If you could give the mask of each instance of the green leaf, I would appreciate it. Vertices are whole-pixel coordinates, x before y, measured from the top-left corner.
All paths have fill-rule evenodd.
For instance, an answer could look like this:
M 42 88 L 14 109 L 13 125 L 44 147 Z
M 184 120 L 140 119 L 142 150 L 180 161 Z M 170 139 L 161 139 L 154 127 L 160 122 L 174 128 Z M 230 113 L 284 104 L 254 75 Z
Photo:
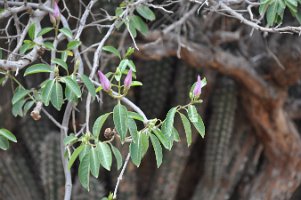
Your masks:
M 72 154 L 69 160 L 68 165 L 68 167 L 70 170 L 72 166 L 76 159 L 83 150 L 85 146 L 84 145 L 80 145 L 80 146 L 76 148 L 74 152 Z
M 155 20 L 155 15 L 152 10 L 148 7 L 144 5 L 141 5 L 137 7 L 136 10 L 140 15 L 146 19 L 151 21 Z
M 142 133 L 141 135 L 142 149 L 142 156 L 141 160 L 143 158 L 147 151 L 149 147 L 149 133 Z
M 138 138 L 137 134 L 138 134 L 137 128 L 136 124 L 134 120 L 130 118 L 126 119 L 128 120 L 128 126 L 130 134 L 132 137 L 134 143 L 136 143 Z
M 49 103 L 52 93 L 52 91 L 54 86 L 55 80 L 48 80 L 46 83 L 45 87 L 43 88 L 42 89 L 42 100 L 46 107 L 47 106 L 49 105 Z
M 136 29 L 144 35 L 146 35 L 148 32 L 148 27 L 146 23 L 138 16 L 136 15 L 134 15 L 130 17 L 130 21 L 129 23 L 133 25 L 135 28 Z
M 267 10 L 266 16 L 267 20 L 269 26 L 273 26 L 274 22 L 275 24 L 276 14 L 277 16 L 278 3 L 275 2 L 271 4 Z
M 79 156 L 79 160 L 81 161 L 85 155 L 90 153 L 91 147 L 90 145 L 86 144 L 84 144 L 84 148 L 80 154 Z
M 157 128 L 152 130 L 155 135 L 156 135 L 159 140 L 163 145 L 166 149 L 170 150 L 171 148 L 171 143 L 170 143 L 168 138 L 162 133 L 160 129 Z
M 198 120 L 198 113 L 196 107 L 193 105 L 189 105 L 188 108 L 188 116 L 191 122 L 197 122 Z
M 144 118 L 139 114 L 135 112 L 129 111 L 128 112 L 128 117 L 133 119 L 138 120 L 142 122 L 144 122 Z
M 112 53 L 116 56 L 120 58 L 121 60 L 121 56 L 120 53 L 115 47 L 111 46 L 104 46 L 102 49 L 105 51 Z
M 53 63 L 58 65 L 62 67 L 63 68 L 68 72 L 68 67 L 67 63 L 62 60 L 62 59 L 55 58 L 53 59 L 52 60 Z
M 110 144 L 112 151 L 116 159 L 117 165 L 117 170 L 119 170 L 122 166 L 122 161 L 123 163 L 122 158 L 122 156 L 119 150 L 111 144 Z
M 142 156 L 142 145 L 141 138 L 141 134 L 139 131 L 138 135 L 138 139 L 136 143 L 132 142 L 129 147 L 130 149 L 130 155 L 133 163 L 138 167 L 139 167 L 141 162 Z
M 91 166 L 90 163 L 90 155 L 89 153 L 85 155 L 81 161 L 79 166 L 78 171 L 79 180 L 82 186 L 88 190 L 89 192 L 89 186 L 90 170 Z
M 108 117 L 111 113 L 108 113 L 104 114 L 97 118 L 95 122 L 94 123 L 92 131 L 94 136 L 98 139 L 99 137 L 99 135 L 103 125 L 107 119 Z
M 100 166 L 100 158 L 96 147 L 92 147 L 90 153 L 90 159 L 91 173 L 94 177 L 98 178 L 99 174 Z
M 134 22 L 129 21 L 127 24 L 127 28 L 129 32 L 133 38 L 136 38 L 137 34 L 136 28 L 135 27 L 133 23 Z
M 80 89 L 78 85 L 71 77 L 67 76 L 65 77 L 62 78 L 62 79 L 66 84 L 66 85 L 78 98 L 81 97 L 81 93 Z
M 135 49 L 133 47 L 129 47 L 127 50 L 127 51 L 124 57 L 126 58 L 130 56 L 134 53 Z
M 46 49 L 51 50 L 55 50 L 53 43 L 49 42 L 44 42 L 43 45 Z
M 74 41 L 70 41 L 67 45 L 67 49 L 70 50 L 72 50 L 78 47 L 79 45 L 80 47 L 81 41 L 75 40 Z
M 137 167 L 139 167 L 141 163 L 141 161 L 148 148 L 149 144 L 148 143 L 148 135 L 144 134 L 145 133 L 138 132 L 137 137 L 138 135 L 137 143 L 131 142 L 130 147 L 130 153 L 132 161 Z
M 3 129 L 0 129 L 0 136 L 2 136 L 8 140 L 13 142 L 16 143 L 17 141 L 16 137 L 8 130 L 6 129 L 1 128 Z
M 97 87 L 95 91 L 96 93 L 100 92 L 103 88 L 104 87 L 100 86 L 98 87 Z
M 181 118 L 182 124 L 183 122 L 184 129 L 186 136 L 186 138 L 188 146 L 190 146 L 192 142 L 192 136 L 191 125 L 189 121 L 185 115 L 181 113 L 179 113 Z
M 62 51 L 61 54 L 61 61 L 62 59 L 65 63 L 66 62 L 68 57 L 68 54 L 67 49 L 66 51 Z
M 101 165 L 106 169 L 107 169 L 109 172 L 112 164 L 112 153 L 110 148 L 108 144 L 107 143 L 99 142 L 97 144 L 97 150 Z
M 166 118 L 163 123 L 162 126 L 162 130 L 163 134 L 164 134 L 168 137 L 170 137 L 172 134 L 172 130 L 174 123 L 174 119 L 176 111 L 176 109 L 178 108 L 174 107 L 172 108 L 168 111 L 168 112 L 166 116 Z
M 24 76 L 25 76 L 38 73 L 48 73 L 52 72 L 52 71 L 49 65 L 40 63 L 38 64 L 36 64 L 31 66 L 27 68 L 24 74 Z
M 53 90 L 52 88 L 51 101 L 52 104 L 59 112 L 64 102 L 63 95 L 63 90 L 61 84 L 57 81 L 55 81 L 55 84 Z
M 113 118 L 114 124 L 118 133 L 120 136 L 122 142 L 123 142 L 126 136 L 128 127 L 127 126 L 127 108 L 119 103 L 114 107 L 113 112 Z
M 124 59 L 120 61 L 122 62 L 119 63 L 118 69 L 119 68 L 121 72 L 124 72 L 127 66 L 129 66 L 129 60 L 128 59 Z
M 12 99 L 12 104 L 15 104 L 16 103 L 22 99 L 28 94 L 29 94 L 29 91 L 24 89 L 23 87 L 19 86 L 18 86 L 15 91 L 14 94 L 14 95 Z
M 71 30 L 67 28 L 63 28 L 59 29 L 60 32 L 70 39 L 72 39 L 73 36 Z
M 23 44 L 20 48 L 20 54 L 25 54 L 28 50 L 33 48 L 35 45 L 34 43 L 27 43 Z
M 75 102 L 77 102 L 77 98 L 74 93 L 73 93 L 69 87 L 66 87 L 65 90 L 65 97 L 66 97 L 68 101 Z
M 36 102 L 32 101 L 30 101 L 26 102 L 26 104 L 24 106 L 24 115 L 26 115 L 26 113 L 30 110 L 28 109 L 32 109 L 31 108 L 34 104 Z
M 34 40 L 35 38 L 35 25 L 36 24 L 32 23 L 29 28 L 28 30 L 28 34 L 31 40 Z
M 204 124 L 195 107 L 196 106 L 191 105 L 189 105 L 195 108 L 191 108 L 189 109 L 188 107 L 188 116 L 190 120 L 193 124 L 197 131 L 198 131 L 202 138 L 204 138 L 205 134 L 205 128 Z
M 0 137 L 0 149 L 5 150 L 7 150 L 9 147 L 9 143 L 7 139 L 1 136 Z
M 173 126 L 172 138 L 174 141 L 179 142 L 180 141 L 180 137 L 178 132 L 177 129 L 176 130 Z
M 143 85 L 142 82 L 136 81 L 132 81 L 131 87 L 138 86 L 142 86 Z
M 69 145 L 74 143 L 79 139 L 73 134 L 71 134 L 65 137 L 63 143 L 64 141 L 64 145 Z
M 118 6 L 115 10 L 115 16 L 120 17 L 123 12 L 123 9 L 119 7 Z
M 163 156 L 162 152 L 162 148 L 159 141 L 155 135 L 151 134 L 150 133 L 150 137 L 153 148 L 155 152 L 157 167 L 159 168 L 162 163 Z
M 44 28 L 40 31 L 38 32 L 37 37 L 43 36 L 45 34 L 49 32 L 54 28 L 51 27 L 46 27 Z
M 18 103 L 13 104 L 12 112 L 15 117 L 19 115 L 19 116 L 23 117 L 24 114 L 22 109 L 24 104 L 27 102 L 25 101 L 27 100 L 23 99 L 17 102 Z
M 96 94 L 95 88 L 93 84 L 89 78 L 89 77 L 83 74 L 81 75 L 81 79 L 85 85 L 89 92 L 93 98 L 97 95 Z

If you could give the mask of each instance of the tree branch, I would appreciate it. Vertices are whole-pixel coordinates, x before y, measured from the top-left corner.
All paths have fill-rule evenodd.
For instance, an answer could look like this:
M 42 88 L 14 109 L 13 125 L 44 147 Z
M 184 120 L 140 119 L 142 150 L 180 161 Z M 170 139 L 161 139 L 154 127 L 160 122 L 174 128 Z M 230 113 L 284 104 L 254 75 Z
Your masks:
M 181 58 L 192 66 L 197 68 L 206 67 L 216 70 L 223 74 L 228 75 L 235 79 L 244 85 L 246 88 L 259 97 L 268 99 L 270 98 L 274 98 L 275 92 L 257 73 L 251 63 L 243 57 L 236 55 L 234 55 L 219 48 L 211 48 L 202 44 L 199 44 L 188 41 L 183 38 L 181 38 L 183 45 L 180 50 Z M 150 59 L 159 60 L 165 57 L 177 55 L 177 36 L 172 34 L 164 35 L 157 32 L 153 32 L 148 35 L 147 39 L 158 38 L 160 35 L 162 43 L 155 42 L 146 44 L 140 44 L 139 47 L 140 51 L 135 53 L 136 56 L 145 59 Z

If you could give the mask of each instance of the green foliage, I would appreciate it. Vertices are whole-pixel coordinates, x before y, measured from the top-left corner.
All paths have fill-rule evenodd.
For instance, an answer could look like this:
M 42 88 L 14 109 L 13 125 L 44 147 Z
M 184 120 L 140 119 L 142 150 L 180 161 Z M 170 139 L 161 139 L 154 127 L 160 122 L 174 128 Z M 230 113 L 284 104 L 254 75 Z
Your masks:
M 181 118 L 181 120 L 183 124 L 186 136 L 188 146 L 190 146 L 192 142 L 192 136 L 191 125 L 189 121 L 186 116 L 181 113 L 179 113 Z
M 127 112 L 128 114 L 126 107 L 122 105 L 120 103 L 116 105 L 113 110 L 113 118 L 114 124 L 118 133 L 120 137 L 122 142 L 124 141 L 127 134 L 128 127 L 127 120 Z
M 91 133 L 87 124 L 86 131 L 70 134 L 64 138 L 64 145 L 68 148 L 64 155 L 68 157 L 68 167 L 71 171 L 72 166 L 77 166 L 78 177 L 81 185 L 89 191 L 90 187 L 90 175 L 96 178 L 100 177 L 101 168 L 111 171 L 114 159 L 118 170 L 122 167 L 123 161 L 123 157 L 119 150 L 114 144 L 119 141 L 123 145 L 128 144 L 131 161 L 138 167 L 151 145 L 155 154 L 157 168 L 163 163 L 163 149 L 171 150 L 174 142 L 180 142 L 180 137 L 178 131 L 174 128 L 174 124 L 176 113 L 179 113 L 184 126 L 188 145 L 192 143 L 191 128 L 191 122 L 203 137 L 206 130 L 201 118 L 198 114 L 194 104 L 202 102 L 193 96 L 186 106 L 177 106 L 170 109 L 164 119 L 160 120 L 156 118 L 148 120 L 143 114 L 135 109 L 130 111 L 120 102 L 127 94 L 130 87 L 139 86 L 144 85 L 140 82 L 132 79 L 136 79 L 136 67 L 131 57 L 134 52 L 134 48 L 129 47 L 124 54 L 114 47 L 109 45 L 102 47 L 102 50 L 112 54 L 120 59 L 115 71 L 107 73 L 104 79 L 110 82 L 110 89 L 103 91 L 118 101 L 112 112 L 102 113 L 94 122 Z M 12 111 L 15 116 L 22 116 L 28 112 L 36 102 L 42 102 L 44 106 L 52 105 L 56 110 L 60 111 L 66 101 L 77 103 L 82 96 L 82 92 L 85 88 L 94 100 L 97 96 L 97 92 L 102 91 L 102 85 L 95 89 L 95 83 L 91 77 L 84 74 L 78 73 L 79 62 L 76 58 L 74 62 L 73 72 L 70 71 L 68 56 L 73 56 L 72 50 L 77 49 L 81 44 L 81 40 L 73 40 L 73 33 L 69 28 L 46 27 L 36 32 L 36 24 L 31 24 L 28 31 L 29 40 L 25 40 L 20 49 L 20 53 L 25 53 L 29 50 L 36 47 L 53 52 L 60 57 L 52 58 L 50 64 L 40 63 L 27 67 L 23 75 L 25 76 L 43 73 L 49 73 L 49 79 L 43 81 L 38 88 L 25 89 L 15 78 L 14 80 L 18 85 L 15 90 L 12 102 L 13 107 Z M 145 5 L 141 5 L 135 6 L 133 12 L 129 13 L 125 12 L 126 4 L 124 1 L 115 11 L 117 23 L 124 24 L 134 39 L 138 33 L 145 35 L 150 31 L 145 21 L 153 21 L 156 17 L 153 11 Z M 40 44 L 35 41 L 35 37 L 41 37 L 53 31 L 55 32 L 55 38 L 59 32 L 69 40 L 65 49 L 59 50 L 53 45 L 53 41 L 46 41 Z M 4 129 L 0 129 L 0 148 L 6 150 L 9 146 L 9 141 L 16 142 L 16 138 L 11 133 Z M 111 113 L 114 124 L 113 130 L 105 127 L 108 134 L 101 135 L 101 132 Z M 188 118 L 183 114 L 179 112 L 187 110 L 188 114 Z M 128 85 L 123 82 L 126 76 Z M 137 123 L 144 124 L 142 128 Z
M 107 113 L 105 114 L 104 114 L 98 117 L 94 123 L 93 128 L 93 134 L 97 140 L 99 137 L 100 132 L 103 126 L 103 125 L 111 113 Z
M 53 27 L 46 27 L 44 28 L 38 32 L 38 33 L 36 37 L 39 37 L 44 35 L 48 33 L 53 30 Z
M 8 130 L 3 128 L 1 128 L 0 131 L 0 149 L 5 150 L 7 150 L 9 147 L 9 141 L 16 143 L 17 141 L 16 137 Z
M 28 34 L 31 40 L 34 40 L 35 38 L 36 30 L 35 32 L 36 27 L 35 29 L 35 24 L 33 24 L 35 23 L 31 24 L 28 30 Z
M 81 96 L 81 93 L 80 88 L 76 81 L 71 77 L 69 76 L 65 76 L 67 77 L 62 77 L 62 81 L 65 82 L 67 88 L 70 89 L 71 92 L 78 98 L 82 97 Z
M 162 148 L 159 141 L 156 136 L 155 136 L 152 134 L 150 134 L 150 137 L 153 148 L 154 149 L 156 158 L 157 165 L 158 169 L 162 163 L 163 156 L 162 149 Z
M 156 16 L 155 18 L 155 15 L 152 10 L 148 7 L 144 5 L 141 5 L 137 7 L 136 10 L 140 15 L 146 19 L 151 21 L 155 20 Z
M 67 38 L 72 39 L 73 36 L 71 30 L 65 27 L 60 29 L 59 28 L 59 32 L 65 35 Z
M 200 116 L 197 111 L 195 106 L 191 105 L 189 105 L 188 108 L 188 116 L 190 120 L 198 132 L 201 136 L 202 137 L 204 138 L 205 134 L 205 127 L 203 122 Z
M 24 74 L 24 76 L 40 73 L 48 73 L 52 72 L 52 71 L 49 65 L 40 63 L 39 64 L 35 64 L 27 68 Z
M 67 64 L 64 60 L 57 58 L 53 59 L 52 58 L 52 63 L 56 64 L 63 68 L 64 69 L 68 72 L 68 65 Z
M 162 125 L 162 132 L 168 137 L 170 137 L 172 135 L 172 131 L 174 122 L 174 119 L 176 111 L 176 107 L 175 107 L 171 109 L 167 112 L 166 118 Z
M 116 56 L 120 58 L 121 60 L 121 56 L 120 53 L 115 47 L 111 46 L 104 46 L 102 49 L 105 51 L 112 53 Z
M 67 45 L 67 49 L 70 50 L 72 50 L 78 47 L 79 45 L 80 47 L 81 42 L 77 40 L 72 40 L 74 41 L 70 41 Z
M 111 149 L 112 151 L 117 163 L 117 170 L 119 170 L 122 166 L 122 156 L 119 150 L 111 144 L 110 143 Z
M 301 3 L 299 0 L 261 0 L 260 2 L 259 13 L 262 15 L 266 15 L 267 24 L 270 26 L 274 26 L 273 25 L 282 23 L 283 19 L 283 16 L 286 8 L 288 8 L 288 9 L 292 15 L 293 16 L 301 23 L 301 13 L 299 9 L 298 8 L 298 3 Z

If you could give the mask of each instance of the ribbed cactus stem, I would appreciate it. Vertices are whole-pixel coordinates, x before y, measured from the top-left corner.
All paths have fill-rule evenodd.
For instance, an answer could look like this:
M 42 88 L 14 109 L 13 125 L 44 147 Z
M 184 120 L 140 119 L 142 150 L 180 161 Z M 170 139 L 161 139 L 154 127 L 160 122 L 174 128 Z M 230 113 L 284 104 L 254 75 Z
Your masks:
M 212 114 L 210 119 L 208 131 L 207 138 L 205 161 L 205 176 L 207 176 L 210 181 L 214 182 L 218 182 L 221 178 L 223 172 L 224 166 L 224 162 L 228 155 L 227 153 L 228 151 L 230 138 L 233 131 L 236 106 L 237 105 L 236 88 L 234 82 L 231 80 L 226 78 L 222 78 L 218 84 L 217 88 L 214 92 L 212 100 Z
M 91 176 L 90 179 L 90 190 L 89 192 L 81 186 L 78 177 L 76 180 L 74 185 L 74 189 L 72 195 L 72 199 L 75 200 L 100 200 L 101 198 L 106 196 L 107 194 L 105 190 L 104 183 L 103 183 L 97 179 Z
M 173 76 L 174 66 L 172 66 L 172 59 L 166 59 L 159 62 L 153 61 L 144 62 L 140 70 L 141 71 L 143 86 L 141 89 L 139 104 L 141 108 L 145 113 L 148 117 L 152 118 L 157 117 L 161 117 L 165 110 L 168 98 L 169 98 L 168 93 L 171 92 L 172 85 L 171 81 Z
M 60 136 L 58 132 L 52 132 L 45 136 L 44 140 L 41 145 L 40 152 L 41 152 L 40 156 L 41 166 L 40 164 L 41 177 L 43 184 L 44 187 L 46 200 L 54 200 L 61 199 L 60 192 L 64 187 L 64 175 L 60 154 Z
M 10 193 L 10 196 L 4 196 L 4 200 L 19 200 L 26 199 L 30 200 L 41 199 L 40 191 L 35 178 L 34 178 L 33 174 L 30 170 L 25 156 L 20 154 L 19 152 L 7 152 L 2 156 L 0 156 L 0 177 L 2 177 L 1 190 L 3 190 L 3 193 Z M 0 195 L 0 200 L 2 197 Z

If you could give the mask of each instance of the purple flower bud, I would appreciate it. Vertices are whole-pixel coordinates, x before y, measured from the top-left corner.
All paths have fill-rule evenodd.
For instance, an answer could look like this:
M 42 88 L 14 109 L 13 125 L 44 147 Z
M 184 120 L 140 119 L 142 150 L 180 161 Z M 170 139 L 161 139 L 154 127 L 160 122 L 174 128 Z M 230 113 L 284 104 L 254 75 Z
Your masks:
M 60 18 L 60 11 L 58 6 L 57 1 L 54 1 L 53 9 L 54 11 L 53 13 L 49 13 L 50 20 L 52 24 L 56 24 L 58 20 L 59 22 Z
M 54 1 L 54 9 L 53 7 L 54 10 L 53 15 L 56 20 L 59 20 L 60 18 L 60 11 L 58 5 L 56 1 Z
M 100 71 L 98 71 L 99 79 L 102 86 L 105 92 L 106 91 L 110 91 L 111 87 L 111 84 L 107 77 Z
M 201 92 L 202 84 L 200 76 L 198 75 L 196 84 L 195 85 L 193 92 L 193 95 L 196 97 L 200 96 Z
M 130 69 L 124 81 L 124 85 L 125 89 L 129 89 L 132 83 L 132 69 Z

